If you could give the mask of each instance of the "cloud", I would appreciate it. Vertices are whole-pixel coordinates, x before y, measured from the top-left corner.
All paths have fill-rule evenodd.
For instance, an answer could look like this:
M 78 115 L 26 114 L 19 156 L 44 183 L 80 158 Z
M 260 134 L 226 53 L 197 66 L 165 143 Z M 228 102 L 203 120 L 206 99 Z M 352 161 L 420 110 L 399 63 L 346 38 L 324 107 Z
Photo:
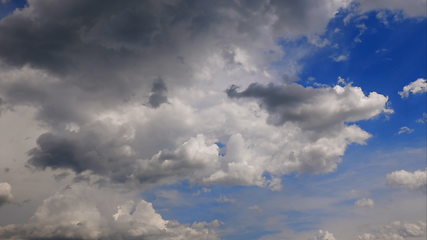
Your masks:
M 363 199 L 359 199 L 355 202 L 355 206 L 358 207 L 363 207 L 370 208 L 374 207 L 374 200 L 373 200 L 369 198 L 361 198 Z
M 407 16 L 414 17 L 424 17 L 426 16 L 426 12 L 422 10 L 421 9 L 425 7 L 425 1 L 421 0 L 410 0 L 403 3 L 401 1 L 397 0 L 378 0 L 374 1 L 366 0 L 357 0 L 361 5 L 361 10 L 364 11 L 374 10 L 389 9 L 395 11 L 403 11 Z
M 186 179 L 199 184 L 229 184 L 262 186 L 277 190 L 281 189 L 280 176 L 294 171 L 312 173 L 321 173 L 333 171 L 339 162 L 348 144 L 353 143 L 363 144 L 370 135 L 355 125 L 347 125 L 346 123 L 371 118 L 383 112 L 389 112 L 385 107 L 388 98 L 376 93 L 371 93 L 366 97 L 360 88 L 349 86 L 317 89 L 304 87 L 295 84 L 287 87 L 252 85 L 242 93 L 229 88 L 228 94 L 232 99 L 224 102 L 213 102 L 202 108 L 174 97 L 168 99 L 169 104 L 163 104 L 156 108 L 131 104 L 107 111 L 102 109 L 92 117 L 88 111 L 88 120 L 80 123 L 72 131 L 65 125 L 42 135 L 37 140 L 37 147 L 29 151 L 29 163 L 38 168 L 70 169 L 78 173 L 88 170 L 96 174 L 121 183 L 138 182 L 144 184 L 167 184 Z M 261 108 L 251 101 L 241 101 L 236 103 L 233 99 L 245 97 L 261 97 Z M 214 142 L 224 142 L 224 155 Z M 266 171 L 273 176 L 270 180 L 263 175 Z M 206 100 L 206 94 L 202 92 L 200 99 Z
M 426 92 L 427 92 L 427 84 L 426 79 L 420 78 L 417 79 L 417 80 L 403 87 L 403 90 L 398 92 L 401 97 L 401 98 L 405 98 L 409 97 L 410 94 L 420 94 Z
M 222 195 L 220 197 L 216 199 L 217 202 L 224 203 L 235 203 L 236 201 L 236 199 L 232 198 Z
M 5 204 L 9 203 L 13 200 L 13 196 L 11 192 L 12 188 L 10 184 L 6 182 L 2 182 L 1 184 L 0 182 L 0 207 Z
M 150 93 L 149 100 L 149 104 L 154 108 L 156 108 L 160 106 L 161 104 L 166 103 L 168 102 L 167 95 L 167 89 L 166 85 L 162 79 L 160 78 L 159 78 L 153 82 L 153 85 Z
M 408 127 L 404 126 L 400 128 L 397 134 L 401 135 L 402 134 L 410 134 L 414 132 L 414 131 L 415 130 Z
M 388 98 L 373 91 L 366 97 L 360 88 L 349 85 L 343 87 L 339 86 L 320 88 L 303 87 L 300 85 L 294 84 L 286 86 L 276 86 L 272 84 L 265 86 L 255 83 L 239 93 L 237 90 L 238 86 L 233 86 L 226 90 L 227 94 L 230 98 L 251 98 L 258 99 L 263 107 L 269 112 L 269 123 L 276 125 L 281 125 L 287 122 L 295 122 L 303 128 L 315 130 L 322 128 L 326 129 L 347 122 L 353 122 L 370 118 L 383 112 L 387 113 L 391 110 L 384 108 Z
M 25 106 L 35 111 L 36 121 L 45 128 L 28 153 L 28 168 L 40 170 L 53 169 L 58 179 L 60 171 L 67 170 L 76 183 L 46 199 L 27 223 L 0 227 L 0 239 L 137 239 L 215 239 L 217 234 L 209 229 L 218 223 L 196 223 L 190 226 L 164 219 L 153 208 L 149 202 L 134 197 L 116 196 L 131 190 L 143 191 L 149 187 L 175 183 L 185 180 L 198 185 L 226 184 L 264 187 L 279 191 L 281 187 L 281 176 L 295 172 L 317 174 L 332 172 L 336 169 L 349 145 L 353 143 L 364 144 L 371 135 L 354 123 L 391 112 L 386 107 L 387 97 L 374 92 L 365 95 L 361 88 L 348 85 L 315 89 L 295 84 L 281 85 L 283 72 L 270 64 L 283 59 L 284 51 L 276 39 L 307 37 L 314 43 L 322 45 L 328 43 L 317 38 L 337 11 L 348 6 L 351 1 L 266 1 L 167 1 L 103 1 L 65 0 L 60 2 L 48 0 L 28 0 L 26 7 L 15 11 L 0 19 L 0 48 L 0 97 L 2 110 Z M 97 187 L 85 188 L 80 185 L 97 178 Z M 224 91 L 232 83 L 247 90 L 228 89 L 228 98 Z M 291 64 L 282 69 L 299 69 Z M 104 189 L 112 186 L 116 189 L 111 191 Z
M 214 230 L 210 228 L 218 226 L 217 221 L 210 223 L 199 222 L 191 225 L 183 225 L 177 222 L 163 219 L 153 208 L 152 204 L 143 200 L 128 200 L 119 194 L 107 189 L 98 189 L 85 184 L 75 184 L 46 199 L 33 215 L 28 223 L 24 224 L 9 225 L 0 227 L 0 239 L 84 239 L 88 240 L 95 239 L 155 239 L 169 240 L 176 239 L 212 240 L 218 239 Z M 107 197 L 110 202 L 104 202 Z
M 423 170 L 418 170 L 413 172 L 409 172 L 404 170 L 395 171 L 387 175 L 387 183 L 392 186 L 414 190 L 426 193 L 427 175 L 427 169 Z
M 348 60 L 348 55 L 340 55 L 332 57 L 332 59 L 336 62 L 342 62 Z
M 378 227 L 371 232 L 362 234 L 358 236 L 358 240 L 396 240 L 417 239 L 421 239 L 421 237 L 425 236 L 426 232 L 426 222 L 420 221 L 415 223 L 411 223 L 399 221 L 395 221 L 387 225 Z
M 325 230 L 319 230 L 315 237 L 314 236 L 313 240 L 336 240 L 336 239 L 333 234 Z
M 416 122 L 419 123 L 423 123 L 421 124 L 426 123 L 427 123 L 427 113 L 423 113 L 421 118 L 417 119 Z
M 256 205 L 252 205 L 248 207 L 248 209 L 254 211 L 258 212 L 262 212 L 263 210 L 260 206 Z

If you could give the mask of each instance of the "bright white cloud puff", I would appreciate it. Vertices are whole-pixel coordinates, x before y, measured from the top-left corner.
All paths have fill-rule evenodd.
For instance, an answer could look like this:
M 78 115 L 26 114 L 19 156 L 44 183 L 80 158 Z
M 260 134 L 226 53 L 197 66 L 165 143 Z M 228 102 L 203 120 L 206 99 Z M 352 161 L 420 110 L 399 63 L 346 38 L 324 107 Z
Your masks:
M 413 172 L 409 172 L 404 170 L 395 171 L 387 175 L 387 183 L 392 186 L 397 187 L 405 188 L 407 189 L 420 191 L 426 193 L 427 189 L 426 190 L 427 184 L 427 169 L 423 170 L 417 170 Z
M 426 79 L 420 78 L 417 79 L 417 80 L 403 87 L 403 90 L 398 92 L 399 94 L 402 98 L 406 98 L 409 97 L 410 94 L 419 94 L 427 92 L 427 83 Z

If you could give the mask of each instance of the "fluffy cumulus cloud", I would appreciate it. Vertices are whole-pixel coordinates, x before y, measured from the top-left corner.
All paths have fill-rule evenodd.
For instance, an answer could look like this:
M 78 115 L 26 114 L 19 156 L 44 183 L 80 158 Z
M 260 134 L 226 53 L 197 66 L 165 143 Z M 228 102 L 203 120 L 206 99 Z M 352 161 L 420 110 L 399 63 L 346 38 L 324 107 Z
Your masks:
M 47 131 L 35 140 L 36 146 L 28 151 L 28 167 L 40 170 L 53 169 L 73 171 L 80 180 L 95 176 L 100 178 L 98 185 L 113 185 L 118 189 L 143 190 L 147 187 L 176 183 L 183 180 L 200 185 L 218 184 L 256 186 L 281 190 L 281 176 L 294 172 L 317 174 L 335 171 L 350 143 L 365 144 L 371 135 L 358 126 L 356 122 L 392 112 L 387 106 L 388 97 L 376 92 L 365 93 L 360 87 L 350 85 L 315 88 L 282 81 L 284 73 L 294 76 L 297 72 L 293 63 L 280 69 L 271 65 L 286 56 L 276 40 L 281 37 L 292 39 L 303 36 L 313 39 L 324 31 L 328 22 L 340 9 L 348 6 L 352 1 L 328 0 L 281 1 L 271 0 L 258 1 L 244 0 L 239 1 L 131 0 L 127 2 L 70 0 L 28 0 L 28 5 L 0 19 L 0 107 L 5 111 L 21 105 L 35 109 L 37 119 Z M 214 223 L 197 223 L 189 226 L 163 219 L 145 200 L 117 201 L 114 206 L 106 206 L 85 188 L 74 185 L 46 199 L 27 224 L 5 226 L 0 229 L 1 239 L 182 239 L 215 239 L 216 235 L 208 229 Z M 378 6 L 365 6 L 365 11 Z
M 336 240 L 336 239 L 333 234 L 325 230 L 319 230 L 313 239 L 314 240 Z
M 241 98 L 247 92 L 239 93 L 227 90 L 231 99 L 223 98 L 219 103 L 214 102 L 200 108 L 187 101 L 171 97 L 166 104 L 153 108 L 141 105 L 132 105 L 104 112 L 78 127 L 78 131 L 57 128 L 39 137 L 37 141 L 38 147 L 31 150 L 29 164 L 42 169 L 47 167 L 73 170 L 78 173 L 88 170 L 119 182 L 138 182 L 144 184 L 171 183 L 185 179 L 201 184 L 231 184 L 265 186 L 277 189 L 277 177 L 292 172 L 323 173 L 333 171 L 341 159 L 347 146 L 352 143 L 362 144 L 371 136 L 356 125 L 346 123 L 370 118 L 389 110 L 384 107 L 388 98 L 376 93 L 365 96 L 360 88 L 350 86 L 318 89 L 306 88 L 299 85 L 275 87 L 276 95 L 268 93 L 272 88 L 259 87 L 266 91 L 266 97 L 260 96 L 261 105 L 250 101 L 234 101 L 234 98 Z M 263 175 L 268 171 L 274 179 L 266 179 Z M 224 142 L 224 149 L 219 148 L 216 142 Z M 325 102 L 320 107 L 317 102 Z
M 395 171 L 387 175 L 387 183 L 392 186 L 397 187 L 404 188 L 412 190 L 420 191 L 426 193 L 427 189 L 426 190 L 427 184 L 427 169 L 423 170 L 417 170 L 413 172 L 411 172 L 403 170 Z
M 85 184 L 74 184 L 46 199 L 33 215 L 28 223 L 21 225 L 9 225 L 0 227 L 0 239 L 9 239 L 83 239 L 87 240 L 104 239 L 153 239 L 169 240 L 176 239 L 213 240 L 218 238 L 214 229 L 219 226 L 220 222 L 216 220 L 212 222 L 196 222 L 191 225 L 182 225 L 175 221 L 163 219 L 153 208 L 152 204 L 143 200 L 129 200 L 129 196 L 123 196 L 108 189 L 101 189 Z M 108 203 L 104 200 L 108 198 Z
M 395 221 L 387 225 L 381 226 L 374 229 L 371 232 L 362 234 L 358 236 L 358 240 L 397 240 L 418 239 L 423 239 L 426 235 L 426 223 L 422 221 L 417 222 L 413 223 L 399 221 Z
M 1 184 L 0 182 L 0 207 L 5 204 L 11 202 L 13 198 L 13 196 L 11 192 L 12 188 L 10 184 L 6 182 L 2 182 Z
M 419 94 L 427 92 L 427 84 L 426 79 L 420 78 L 415 81 L 403 87 L 403 90 L 398 92 L 399 94 L 402 98 L 406 98 L 409 97 L 410 94 Z

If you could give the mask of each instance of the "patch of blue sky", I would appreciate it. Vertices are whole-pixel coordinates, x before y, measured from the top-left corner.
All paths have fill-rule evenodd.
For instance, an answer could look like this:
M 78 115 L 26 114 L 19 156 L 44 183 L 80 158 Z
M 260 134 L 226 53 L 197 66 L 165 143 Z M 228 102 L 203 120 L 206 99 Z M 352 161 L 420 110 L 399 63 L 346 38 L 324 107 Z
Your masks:
M 27 5 L 27 1 L 25 0 L 10 0 L 8 1 L 0 1 L 0 19 L 7 16 L 12 13 L 15 9 L 19 9 L 23 8 Z

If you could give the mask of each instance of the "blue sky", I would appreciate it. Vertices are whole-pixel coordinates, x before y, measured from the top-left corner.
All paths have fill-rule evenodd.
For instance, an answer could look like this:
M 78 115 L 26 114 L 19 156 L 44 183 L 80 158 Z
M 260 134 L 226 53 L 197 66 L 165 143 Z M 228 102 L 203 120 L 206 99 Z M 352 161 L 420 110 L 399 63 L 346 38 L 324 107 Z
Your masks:
M 426 237 L 426 202 L 427 20 L 421 8 L 426 2 L 414 0 L 403 6 L 400 2 L 338 1 L 229 2 L 218 4 L 179 1 L 172 3 L 131 1 L 120 6 L 113 2 L 55 1 L 11 1 L 0 2 L 0 36 L 7 36 L 0 40 L 0 132 L 0 145 L 6 146 L 0 155 L 0 238 L 11 239 L 55 238 L 93 239 L 142 239 L 307 240 L 386 240 L 393 236 L 403 240 L 420 240 Z M 416 84 L 422 86 L 403 97 L 402 90 Z M 55 229 L 66 229 L 66 236 Z

